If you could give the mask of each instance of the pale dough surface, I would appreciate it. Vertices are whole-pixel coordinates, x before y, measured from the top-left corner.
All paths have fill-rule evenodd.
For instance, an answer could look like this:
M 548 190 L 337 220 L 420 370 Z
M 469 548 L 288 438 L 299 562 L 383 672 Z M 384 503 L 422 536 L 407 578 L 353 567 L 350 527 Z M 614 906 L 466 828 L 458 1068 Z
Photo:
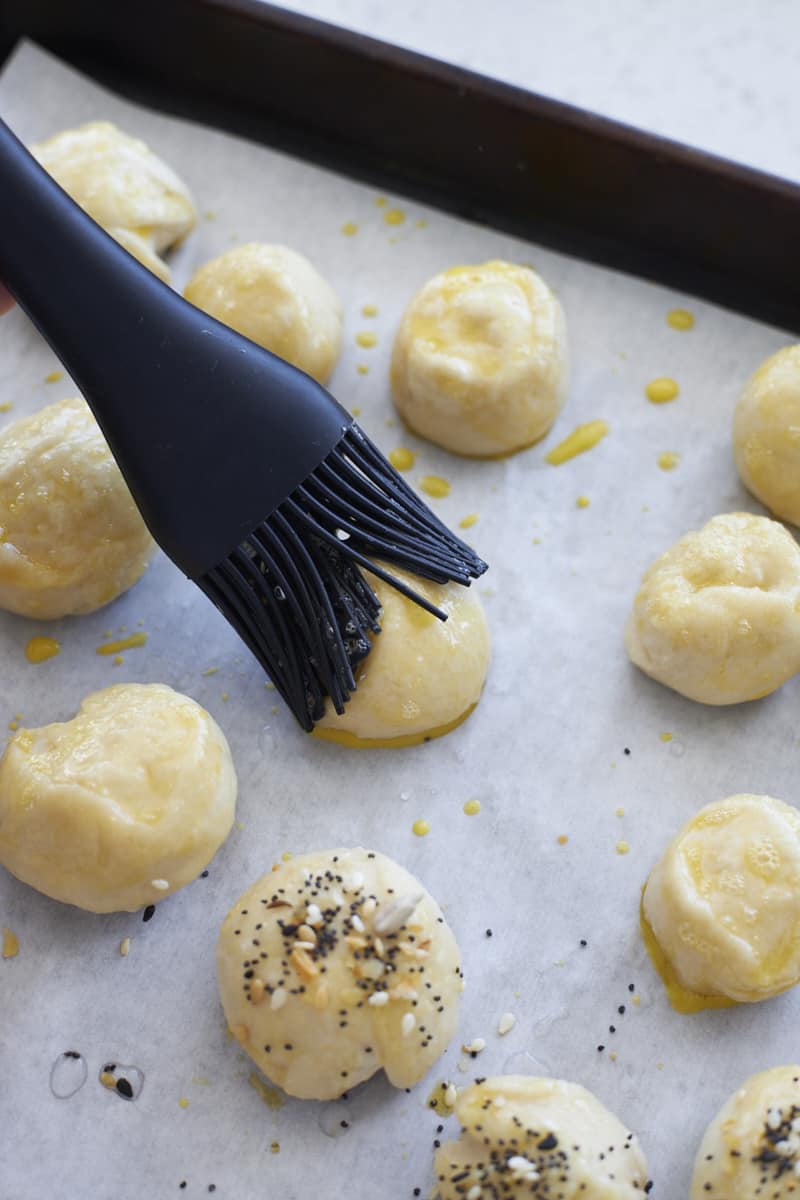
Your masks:
M 161 900 L 196 878 L 226 838 L 233 823 L 237 785 L 227 739 L 209 714 L 194 701 L 164 685 L 123 684 L 88 695 L 74 719 L 34 729 L 20 729 L 13 735 L 0 762 L 0 863 L 22 880 L 50 897 L 95 912 L 131 911 Z
M 393 1086 L 404 1089 L 419 1081 L 442 1054 L 456 1031 L 462 982 L 458 947 L 437 903 L 408 871 L 382 854 L 359 848 L 329 850 L 298 856 L 260 879 L 240 897 L 222 926 L 217 953 L 219 991 L 227 1020 L 238 1041 L 265 1075 L 290 1094 L 305 1099 L 333 1099 L 383 1069 Z
M 463 1130 L 458 1140 L 446 1142 L 434 1155 L 435 1191 L 438 1200 L 486 1200 L 490 1197 L 557 1197 L 561 1200 L 642 1200 L 648 1179 L 646 1161 L 635 1136 L 591 1093 L 578 1084 L 550 1078 L 511 1075 L 489 1078 L 459 1092 L 455 1112 Z
M 742 481 L 749 491 L 779 518 L 800 526 L 800 345 L 792 345 L 782 349 L 766 360 L 748 381 L 740 397 L 734 414 L 733 437 L 735 460 Z
M 0 607 L 41 620 L 91 612 L 115 599 L 137 581 L 156 548 L 86 401 L 74 398 L 53 403 L 33 415 L 13 422 L 0 433 Z
M 754 1002 L 777 995 L 800 982 L 800 814 L 794 807 L 768 796 L 739 794 L 702 807 L 673 840 L 649 877 L 644 894 L 644 913 L 659 944 L 681 984 L 690 991 L 707 996 L 724 996 L 739 1002 Z
M 109 121 L 93 121 L 76 128 L 63 131 L 30 147 L 31 152 L 62 188 L 96 221 L 129 252 L 164 281 L 169 282 L 169 268 L 160 255 L 187 235 L 196 223 L 197 216 L 193 200 L 185 184 L 143 141 L 125 134 Z
M 559 301 L 541 277 L 530 268 L 494 259 L 481 265 L 453 267 L 429 280 L 414 297 L 403 316 L 394 344 L 391 371 L 392 394 L 399 413 L 414 432 L 445 448 L 465 456 L 498 457 L 523 449 L 546 435 L 562 405 L 567 391 L 569 371 L 565 318 Z
M 340 355 L 342 331 L 342 306 L 336 294 L 307 258 L 286 246 L 249 243 L 234 248 L 200 267 L 184 289 L 185 298 L 210 315 L 324 383 L 328 380 Z
M 488 625 L 478 593 L 455 583 L 442 585 L 431 583 L 392 567 L 390 571 L 448 614 L 444 623 L 368 572 L 367 576 L 381 603 L 380 633 L 374 637 L 371 653 L 356 669 L 357 688 L 346 705 L 344 715 L 338 716 L 330 704 L 317 728 L 348 733 L 365 742 L 442 732 L 470 711 L 480 698 L 491 658 Z
M 795 1200 L 800 1192 L 800 1064 L 773 1067 L 752 1076 L 728 1100 L 706 1129 L 696 1158 L 689 1200 Z
M 760 698 L 777 689 L 800 669 L 800 550 L 791 535 L 776 521 L 746 513 L 731 513 L 713 517 L 702 529 L 685 535 L 645 571 L 625 631 L 625 643 L 631 660 L 650 676 L 691 699 L 713 705 L 727 705 Z

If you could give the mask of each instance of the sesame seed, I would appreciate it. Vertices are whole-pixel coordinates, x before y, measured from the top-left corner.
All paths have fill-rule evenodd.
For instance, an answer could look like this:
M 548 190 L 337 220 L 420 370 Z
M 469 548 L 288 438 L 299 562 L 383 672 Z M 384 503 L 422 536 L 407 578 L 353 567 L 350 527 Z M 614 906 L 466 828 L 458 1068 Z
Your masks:
M 501 1017 L 498 1024 L 497 1031 L 499 1036 L 504 1036 L 511 1031 L 516 1022 L 516 1018 L 511 1012 L 506 1012 Z
M 381 1007 L 388 1004 L 389 998 L 388 993 L 384 991 L 374 992 L 369 998 L 368 1001 L 368 1005 L 375 1007 Z
M 130 950 L 131 941 L 130 937 L 125 937 L 121 942 L 119 947 L 119 951 L 120 955 L 124 957 L 128 955 Z
M 404 1014 L 401 1023 L 401 1032 L 403 1037 L 409 1036 L 416 1024 L 416 1018 L 413 1013 L 408 1012 Z
M 375 932 L 380 935 L 387 935 L 398 931 L 408 920 L 424 897 L 422 892 L 399 898 L 378 915 L 374 923 Z
M 283 1007 L 287 1000 L 287 993 L 285 988 L 281 987 L 277 987 L 272 993 L 270 1001 L 270 1008 L 274 1011 Z
M 466 1044 L 461 1047 L 463 1052 L 474 1057 L 484 1049 L 486 1044 L 484 1039 L 479 1037 Z
M 168 881 L 163 879 L 155 879 L 151 881 L 151 886 L 157 890 L 162 891 L 168 890 L 169 886 L 170 886 Z

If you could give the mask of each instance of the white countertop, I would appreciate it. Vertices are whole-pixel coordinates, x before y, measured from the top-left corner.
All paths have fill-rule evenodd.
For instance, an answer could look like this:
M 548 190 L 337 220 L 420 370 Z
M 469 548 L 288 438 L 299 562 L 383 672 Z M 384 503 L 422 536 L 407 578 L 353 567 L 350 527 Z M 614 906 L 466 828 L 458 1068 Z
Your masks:
M 296 0 L 286 7 L 461 65 L 800 182 L 800 3 L 796 0 L 617 0 L 606 1 L 566 0 L 411 0 L 390 4 L 383 0 Z

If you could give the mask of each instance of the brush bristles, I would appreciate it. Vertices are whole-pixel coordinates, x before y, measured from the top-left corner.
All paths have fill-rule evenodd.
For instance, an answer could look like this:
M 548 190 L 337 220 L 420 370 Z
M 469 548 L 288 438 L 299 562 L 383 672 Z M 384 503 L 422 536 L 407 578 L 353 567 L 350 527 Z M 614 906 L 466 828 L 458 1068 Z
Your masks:
M 353 424 L 314 472 L 223 562 L 200 580 L 200 585 L 252 650 L 304 729 L 310 731 L 324 713 L 326 696 L 340 715 L 355 686 L 354 668 L 370 652 L 369 634 L 379 632 L 379 601 L 359 569 L 364 567 L 443 620 L 445 615 L 373 560 L 378 559 L 438 583 L 453 581 L 466 585 L 486 571 L 486 564 L 437 519 L 357 426 Z

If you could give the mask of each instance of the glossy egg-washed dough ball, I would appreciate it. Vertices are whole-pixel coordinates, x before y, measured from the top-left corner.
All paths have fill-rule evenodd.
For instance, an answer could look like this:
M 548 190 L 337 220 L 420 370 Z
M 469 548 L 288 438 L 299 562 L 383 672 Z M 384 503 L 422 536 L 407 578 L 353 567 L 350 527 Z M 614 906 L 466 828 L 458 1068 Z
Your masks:
M 642 1200 L 648 1180 L 646 1161 L 635 1136 L 591 1093 L 580 1085 L 555 1079 L 512 1075 L 490 1078 L 468 1087 L 458 1094 L 455 1111 L 462 1128 L 459 1140 L 447 1142 L 436 1151 L 434 1162 L 436 1200 L 487 1200 L 491 1197 L 556 1197 L 560 1200 Z
M 502 456 L 528 447 L 547 434 L 566 396 L 569 371 L 565 321 L 561 305 L 542 278 L 530 268 L 496 260 L 479 265 L 453 267 L 427 282 L 408 306 L 395 339 L 391 368 L 392 393 L 399 413 L 414 432 L 455 453 L 481 458 Z
M 93 912 L 132 911 L 165 898 L 191 881 L 206 866 L 229 833 L 234 817 L 237 782 L 226 738 L 209 714 L 194 701 L 164 685 L 124 684 L 90 694 L 72 721 L 16 731 L 0 761 L 0 862 L 18 878 L 48 896 Z
M 200 267 L 185 288 L 185 298 L 210 315 L 323 383 L 330 377 L 340 355 L 342 330 L 342 306 L 333 289 L 304 256 L 284 246 L 249 243 L 234 248 Z
M 437 903 L 408 871 L 380 853 L 355 848 L 330 850 L 298 856 L 264 876 L 241 896 L 222 926 L 217 955 L 220 996 L 229 1027 L 258 1067 L 289 1094 L 305 1099 L 333 1099 L 383 1069 L 393 1086 L 406 1088 L 420 1080 L 444 1051 L 456 1031 L 462 980 L 458 947 Z
M 170 271 L 160 255 L 185 237 L 196 224 L 196 209 L 186 185 L 143 141 L 125 134 L 110 122 L 96 121 L 60 133 L 30 147 L 31 152 L 54 179 L 110 235 L 162 280 L 169 281 Z
M 484 611 L 477 593 L 454 583 L 435 584 L 392 567 L 391 572 L 447 614 L 444 623 L 367 571 L 367 577 L 381 604 L 380 622 L 381 632 L 372 639 L 372 650 L 355 671 L 357 686 L 340 717 L 330 705 L 315 730 L 316 736 L 354 746 L 414 744 L 447 733 L 470 714 L 480 698 L 490 660 L 489 631 Z
M 742 481 L 749 491 L 779 518 L 800 526 L 800 344 L 781 349 L 765 361 L 750 379 L 743 390 L 734 414 L 733 435 L 735 460 Z
M 0 434 L 0 608 L 38 619 L 51 619 L 91 612 L 115 599 L 138 580 L 156 548 L 96 422 L 83 398 L 73 398 L 51 404 L 33 415 L 11 423 Z
M 775 521 L 745 513 L 733 513 L 713 517 L 701 530 L 688 533 L 645 571 L 624 635 L 630 659 L 647 674 L 690 699 L 713 705 L 726 705 L 760 698 L 777 689 L 800 669 L 800 550 L 791 535 Z
M 699 811 L 674 838 L 648 879 L 643 898 L 643 914 L 674 979 L 684 989 L 700 997 L 725 997 L 738 1002 L 754 1002 L 777 995 L 800 982 L 800 813 L 790 805 L 768 796 L 740 794 L 709 804 Z
M 773 1067 L 751 1076 L 728 1100 L 706 1129 L 696 1157 L 689 1200 L 796 1200 L 800 1192 L 800 1064 Z

